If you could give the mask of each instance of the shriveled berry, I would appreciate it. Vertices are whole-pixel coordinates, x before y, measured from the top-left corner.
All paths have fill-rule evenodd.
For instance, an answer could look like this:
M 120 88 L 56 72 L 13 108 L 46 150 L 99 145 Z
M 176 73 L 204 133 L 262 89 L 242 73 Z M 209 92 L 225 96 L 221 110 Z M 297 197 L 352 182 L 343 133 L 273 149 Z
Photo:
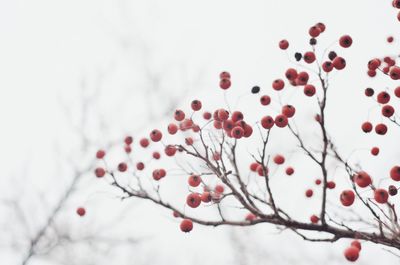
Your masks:
M 258 86 L 253 86 L 251 90 L 252 95 L 253 94 L 255 94 L 259 93 L 260 89 L 260 87 Z

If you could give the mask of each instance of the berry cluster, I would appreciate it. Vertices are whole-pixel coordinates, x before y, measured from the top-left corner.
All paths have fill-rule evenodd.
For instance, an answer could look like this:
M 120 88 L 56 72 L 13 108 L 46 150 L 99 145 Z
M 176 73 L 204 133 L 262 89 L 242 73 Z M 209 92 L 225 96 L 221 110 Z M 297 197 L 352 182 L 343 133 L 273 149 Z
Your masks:
M 386 189 L 374 187 L 373 179 L 367 172 L 353 168 L 338 152 L 327 131 L 325 109 L 327 100 L 328 80 L 332 71 L 340 71 L 346 68 L 346 59 L 340 56 L 340 51 L 352 46 L 353 40 L 348 34 L 338 38 L 336 51 L 331 50 L 320 54 L 317 48 L 318 39 L 326 29 L 324 23 L 317 23 L 308 29 L 310 49 L 303 52 L 293 51 L 297 63 L 296 68 L 290 67 L 283 72 L 283 76 L 274 80 L 268 93 L 261 95 L 257 103 L 267 107 L 273 104 L 279 104 L 279 108 L 269 108 L 255 120 L 251 119 L 244 110 L 233 110 L 229 106 L 219 106 L 205 111 L 203 103 L 200 99 L 191 100 L 189 111 L 178 109 L 173 112 L 171 121 L 165 126 L 151 130 L 146 137 L 140 138 L 138 142 L 138 156 L 133 151 L 134 138 L 128 135 L 124 140 L 124 148 L 126 159 L 116 164 L 116 169 L 112 170 L 105 161 L 106 151 L 99 150 L 95 157 L 103 163 L 94 170 L 96 178 L 111 178 L 111 184 L 121 190 L 125 196 L 146 199 L 172 211 L 174 217 L 179 218 L 181 232 L 191 232 L 195 223 L 214 226 L 223 225 L 236 225 L 245 226 L 263 222 L 289 228 L 302 236 L 305 240 L 316 241 L 302 234 L 301 230 L 324 232 L 333 235 L 333 239 L 319 240 L 333 242 L 341 238 L 356 239 L 344 253 L 347 260 L 352 261 L 357 260 L 361 249 L 360 239 L 400 248 L 400 244 L 384 234 L 352 229 L 345 225 L 337 226 L 339 222 L 329 218 L 327 200 L 332 198 L 331 191 L 336 188 L 336 183 L 332 179 L 334 175 L 327 166 L 327 160 L 331 158 L 348 172 L 350 185 L 340 193 L 340 197 L 333 200 L 343 206 L 344 211 L 358 200 L 373 214 L 373 219 L 377 220 L 376 208 L 382 211 L 379 205 L 387 205 L 391 214 L 395 214 L 395 205 L 389 202 L 389 196 L 397 195 L 397 189 L 393 184 Z M 268 153 L 267 148 L 271 132 L 280 133 L 286 129 L 298 142 L 301 152 L 321 170 L 321 176 L 313 181 L 314 188 L 306 188 L 303 194 L 307 200 L 319 200 L 321 204 L 321 212 L 312 214 L 307 221 L 298 220 L 277 205 L 270 180 L 281 168 L 286 176 L 300 173 L 289 163 L 290 159 L 282 153 Z M 288 102 L 273 99 L 272 95 L 291 89 L 297 89 L 301 88 L 306 98 L 317 101 L 319 107 L 315 116 L 315 121 L 320 129 L 320 151 L 310 148 L 292 124 L 296 114 L 296 107 Z M 159 188 L 166 180 L 175 177 L 174 169 L 170 169 L 171 160 L 183 159 L 187 164 L 193 160 L 201 166 L 187 170 L 181 167 L 188 192 L 182 200 L 183 207 L 175 207 L 161 199 Z M 385 57 L 383 66 L 380 59 L 373 59 L 368 64 L 368 76 L 375 76 L 378 69 L 395 80 L 400 79 L 400 69 L 393 58 Z M 239 158 L 236 150 L 240 144 L 260 136 L 262 140 L 256 154 L 248 154 L 251 160 L 244 170 L 240 166 L 246 153 Z M 382 115 L 396 123 L 394 107 L 388 104 L 391 98 L 391 93 L 383 91 L 377 94 L 377 102 L 382 105 Z M 220 217 L 219 221 L 204 220 L 195 217 L 190 213 L 204 205 L 216 206 Z M 227 220 L 221 210 L 227 198 L 233 199 L 238 209 L 245 210 L 240 220 Z M 376 134 L 385 135 L 388 129 L 384 123 L 373 124 L 368 121 L 362 124 L 362 129 L 366 134 L 375 129 Z M 219 85 L 225 95 L 232 89 L 231 74 L 225 71 L 219 74 Z M 244 177 L 245 175 L 254 182 L 263 181 L 265 189 L 261 193 L 257 193 Z M 393 181 L 400 181 L 400 166 L 394 166 L 390 171 L 390 176 Z M 289 41 L 280 40 L 279 49 L 289 52 Z M 373 199 L 366 197 L 358 189 L 373 189 Z M 136 180 L 136 187 L 123 184 L 127 176 Z M 251 94 L 258 94 L 262 89 L 258 86 L 254 86 L 250 90 Z M 365 90 L 365 96 L 372 97 L 375 92 L 371 87 Z M 378 217 L 379 229 L 390 225 Z M 370 151 L 372 155 L 378 156 L 380 147 L 373 147 Z M 400 88 L 396 88 L 393 93 L 396 97 L 400 97 Z M 149 182 L 152 189 L 147 189 L 143 182 Z M 167 166 L 161 166 L 163 161 L 168 161 Z

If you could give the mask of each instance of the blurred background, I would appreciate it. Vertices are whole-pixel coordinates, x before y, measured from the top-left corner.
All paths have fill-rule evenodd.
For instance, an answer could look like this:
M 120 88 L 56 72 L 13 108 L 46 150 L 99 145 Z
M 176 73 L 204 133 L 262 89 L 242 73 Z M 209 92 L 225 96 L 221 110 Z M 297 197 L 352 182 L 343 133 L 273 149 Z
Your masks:
M 332 77 L 328 114 L 330 119 L 328 126 L 333 137 L 346 155 L 371 147 L 370 140 L 359 133 L 359 124 L 371 117 L 371 102 L 363 97 L 363 90 L 367 85 L 383 89 L 391 82 L 366 78 L 366 64 L 372 57 L 398 53 L 400 26 L 390 1 L 365 0 L 309 1 L 213 0 L 194 1 L 118 0 L 18 0 L 12 1 L 0 0 L 0 159 L 1 163 L 0 190 L 0 258 L 2 264 L 29 264 L 33 265 L 62 264 L 138 264 L 344 264 L 342 253 L 348 241 L 318 244 L 306 242 L 291 232 L 279 231 L 267 225 L 244 228 L 219 227 L 215 228 L 197 226 L 189 235 L 179 231 L 179 222 L 168 212 L 136 199 L 120 200 L 117 191 L 93 176 L 94 156 L 97 149 L 116 146 L 122 149 L 122 139 L 129 134 L 140 137 L 161 124 L 165 129 L 174 108 L 188 108 L 191 99 L 199 98 L 209 110 L 224 102 L 218 84 L 218 74 L 224 70 L 230 71 L 234 84 L 227 100 L 234 103 L 240 97 L 239 105 L 258 115 L 264 109 L 253 106 L 259 98 L 250 94 L 251 86 L 259 85 L 264 93 L 271 93 L 271 81 L 283 75 L 295 52 L 308 50 L 308 28 L 318 22 L 324 22 L 328 28 L 320 38 L 321 47 L 328 47 L 344 34 L 350 34 L 355 42 L 352 48 L 341 52 L 348 62 L 346 71 Z M 365 243 L 358 264 L 397 264 L 399 258 L 378 246 Z M 399 149 L 392 145 L 397 137 L 391 131 L 386 138 L 372 138 L 387 154 L 387 159 L 365 164 L 377 172 L 400 155 Z M 301 215 L 309 216 L 318 204 L 296 205 L 296 186 L 282 190 L 282 200 Z M 290 48 L 287 54 L 279 50 L 277 43 L 284 38 L 289 40 Z M 87 215 L 82 219 L 74 212 L 78 206 L 86 207 Z M 313 129 L 298 119 L 298 126 L 312 135 Z M 289 135 L 282 134 L 275 143 L 289 142 Z M 394 35 L 394 43 L 387 46 L 386 37 Z M 306 109 L 303 114 L 311 117 L 316 110 Z M 310 106 L 304 99 L 295 103 L 299 106 Z

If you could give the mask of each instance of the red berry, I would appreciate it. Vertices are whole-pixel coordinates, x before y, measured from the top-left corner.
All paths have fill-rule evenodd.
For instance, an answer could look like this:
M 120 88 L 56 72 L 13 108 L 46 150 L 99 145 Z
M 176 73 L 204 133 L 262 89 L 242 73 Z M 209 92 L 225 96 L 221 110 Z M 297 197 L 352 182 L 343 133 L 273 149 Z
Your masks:
M 126 163 L 125 162 L 121 162 L 120 164 L 119 162 L 118 169 L 120 172 L 125 172 L 126 171 L 128 167 Z
M 166 171 L 163 169 L 155 169 L 154 171 L 153 169 L 152 175 L 153 179 L 158 181 L 159 180 L 164 177 L 166 176 Z
M 254 162 L 250 164 L 250 169 L 251 171 L 256 172 L 257 171 L 257 167 L 260 165 L 256 162 Z
M 213 158 L 215 161 L 219 161 L 221 157 L 221 156 L 219 152 L 214 152 L 213 154 Z
M 343 190 L 340 196 L 340 200 L 342 204 L 342 205 L 347 207 L 352 205 L 353 204 L 355 199 L 355 195 L 353 191 L 351 190 Z
M 383 104 L 387 104 L 390 100 L 390 95 L 385 91 L 380 92 L 377 96 L 377 99 L 378 103 Z
M 381 61 L 378 59 L 373 59 L 369 61 L 368 64 L 368 69 L 371 70 L 375 70 L 381 65 Z
M 396 66 L 392 66 L 390 69 L 389 73 L 390 77 L 394 80 L 399 80 L 400 78 L 400 67 Z
M 309 35 L 314 38 L 318 37 L 320 35 L 321 31 L 320 27 L 314 26 L 310 28 L 309 31 Z
M 222 71 L 224 72 L 221 72 L 219 77 L 221 78 L 219 79 L 230 79 L 231 77 L 230 73 L 226 71 Z
M 286 125 L 287 127 L 288 121 L 288 120 L 286 116 L 282 114 L 275 116 L 275 122 L 276 126 L 280 127 L 281 128 L 285 127 Z
M 377 156 L 378 155 L 380 150 L 379 149 L 378 147 L 373 147 L 371 150 L 371 154 L 375 156 Z
M 368 70 L 367 74 L 369 75 L 367 76 L 374 77 L 376 76 L 376 71 L 374 70 Z
M 262 105 L 266 106 L 270 104 L 271 102 L 271 98 L 267 95 L 262 95 L 264 96 L 260 97 L 260 101 Z
M 344 252 L 344 255 L 347 260 L 352 262 L 356 261 L 359 257 L 359 249 L 353 246 L 346 248 Z
M 286 116 L 288 118 L 290 118 L 294 116 L 296 109 L 291 105 L 286 105 L 282 107 L 282 114 Z
M 319 217 L 315 215 L 313 215 L 310 217 L 310 221 L 314 224 L 317 224 L 319 221 Z
M 334 189 L 336 187 L 336 183 L 332 181 L 328 181 L 327 184 L 327 188 L 330 189 Z
M 393 115 L 395 111 L 395 109 L 390 105 L 386 105 L 384 106 L 383 106 L 381 111 L 382 115 L 386 117 L 390 117 L 393 116 Z
M 372 131 L 373 127 L 373 125 L 369 122 L 364 122 L 362 125 L 362 130 L 366 133 L 368 133 Z
M 230 79 L 221 79 L 220 83 L 219 84 L 220 88 L 224 90 L 228 89 L 229 87 L 230 89 L 231 83 Z
M 346 35 L 342 36 L 339 40 L 339 44 L 344 48 L 347 48 L 351 46 L 353 41 L 352 42 L 352 38 L 348 35 Z
M 76 213 L 80 216 L 82 217 L 83 216 L 87 213 L 86 212 L 85 208 L 81 207 L 79 207 L 78 209 L 77 207 Z
M 228 119 L 229 117 L 229 112 L 227 110 L 223 109 L 219 109 L 217 113 L 217 117 L 220 121 L 224 121 Z
M 267 129 L 271 129 L 274 125 L 274 119 L 270 116 L 264 116 L 261 120 L 261 124 L 263 128 Z
M 246 216 L 245 220 L 247 221 L 251 221 L 250 222 L 255 220 L 257 217 L 256 215 L 252 213 L 248 213 Z
M 194 141 L 192 137 L 186 137 L 185 140 L 185 144 L 191 146 L 189 145 L 193 145 Z
M 124 149 L 127 154 L 131 153 L 132 149 L 131 146 L 127 145 L 124 147 Z
M 140 147 L 146 148 L 150 143 L 148 139 L 146 138 L 142 138 L 139 142 L 139 144 L 142 146 Z
M 297 77 L 296 80 L 296 84 L 299 85 L 306 85 L 309 79 L 309 74 L 306 72 L 300 72 Z
M 320 185 L 322 183 L 321 179 L 316 179 L 315 182 L 316 185 Z
M 133 141 L 133 137 L 129 136 L 127 136 L 124 140 L 124 141 L 126 145 L 131 145 Z
M 181 110 L 177 109 L 179 110 L 175 110 L 174 117 L 175 120 L 178 121 L 182 121 L 185 117 L 185 113 Z
M 188 195 L 186 201 L 188 206 L 192 208 L 196 208 L 200 205 L 201 201 L 201 198 L 199 194 L 197 193 L 192 193 Z
M 305 196 L 309 198 L 313 196 L 313 190 L 311 189 L 307 189 L 305 193 Z
M 353 240 L 351 244 L 351 246 L 355 247 L 361 251 L 362 248 L 361 245 L 360 241 L 356 240 Z
M 293 167 L 288 167 L 288 169 L 287 167 L 285 171 L 286 173 L 286 174 L 290 176 L 291 175 L 295 172 L 294 171 Z
M 273 81 L 272 85 L 273 89 L 279 91 L 283 89 L 285 85 L 284 81 L 281 79 L 277 79 Z
M 382 123 L 378 124 L 375 127 L 375 132 L 379 135 L 384 135 L 386 134 L 388 129 L 386 125 Z
M 253 131 L 252 127 L 250 125 L 246 124 L 245 123 L 244 130 L 244 137 L 248 138 L 249 137 L 252 135 Z
M 210 120 L 212 116 L 213 115 L 209 112 L 204 112 L 203 114 L 203 118 L 206 120 Z
M 390 171 L 390 177 L 395 181 L 400 181 L 400 166 L 394 166 Z
M 155 153 L 154 151 L 152 155 L 153 157 L 153 158 L 158 160 L 158 158 L 159 160 L 161 156 L 160 153 L 155 151 Z
M 180 124 L 179 126 L 182 131 L 185 131 L 190 129 L 193 128 L 194 125 L 192 120 L 190 119 L 184 119 Z
M 311 85 L 312 84 L 308 84 L 304 86 L 304 94 L 307 96 L 311 97 L 311 96 L 315 95 L 316 91 L 316 90 L 315 86 Z
M 281 40 L 279 43 L 279 48 L 283 50 L 286 50 L 289 46 L 289 42 L 286 40 Z
M 387 191 L 384 189 L 376 189 L 374 192 L 374 198 L 378 203 L 383 204 L 387 202 L 388 200 L 389 195 Z
M 359 172 L 353 177 L 353 180 L 359 187 L 364 188 L 372 184 L 372 180 L 369 174 L 363 171 Z
M 161 131 L 160 131 L 156 129 L 155 129 L 151 131 L 150 136 L 150 137 L 153 142 L 159 142 L 161 140 L 162 136 L 162 135 Z
M 324 23 L 318 22 L 320 23 L 315 24 L 317 25 L 315 26 L 319 28 L 321 33 L 325 31 L 326 27 Z
M 337 70 L 341 70 L 345 68 L 346 66 L 346 62 L 344 58 L 337 56 L 332 62 L 333 67 L 337 69 Z
M 395 96 L 399 98 L 400 98 L 400 87 L 397 87 L 394 91 Z
M 183 219 L 180 224 L 180 228 L 182 232 L 188 233 L 189 232 L 193 229 L 193 222 L 189 219 Z
M 167 129 L 168 129 L 169 134 L 173 135 L 176 134 L 177 130 L 178 132 L 178 126 L 175 124 L 171 123 L 169 124 Z
M 198 111 L 202 108 L 202 104 L 201 101 L 197 100 L 193 100 L 191 103 L 191 107 L 193 111 Z
M 322 64 L 322 68 L 326 73 L 327 71 L 327 73 L 332 71 L 333 70 L 333 66 L 332 62 L 328 61 L 327 61 Z
M 217 193 L 222 194 L 224 191 L 224 186 L 223 186 L 219 184 L 215 186 L 214 191 Z
M 144 163 L 142 162 L 138 162 L 136 165 L 137 170 L 141 170 L 140 171 L 144 169 L 145 167 Z
M 292 68 L 289 68 L 285 73 L 286 78 L 289 80 L 295 80 L 297 78 L 298 74 L 296 70 Z M 275 84 L 275 81 L 274 82 Z
M 388 38 L 387 36 L 387 41 L 388 43 L 392 43 L 394 40 L 393 36 L 389 36 Z
M 180 217 L 180 213 L 176 211 L 173 211 L 173 216 L 176 218 Z
M 232 137 L 236 139 L 238 139 L 242 138 L 244 134 L 244 130 L 241 127 L 237 126 L 233 128 L 232 131 Z
M 99 159 L 103 159 L 105 155 L 106 154 L 104 150 L 98 150 L 96 153 L 96 158 Z
M 176 147 L 172 145 L 168 145 L 164 148 L 166 149 L 164 150 L 166 155 L 169 156 L 174 156 L 176 152 Z
M 106 172 L 105 171 L 103 168 L 100 167 L 95 169 L 95 174 L 97 178 L 100 178 L 104 176 Z
M 188 184 L 193 187 L 196 187 L 200 185 L 201 183 L 201 177 L 198 175 L 191 175 L 188 180 Z
M 310 52 L 306 52 L 303 56 L 304 61 L 309 64 L 313 63 L 316 59 L 316 57 L 314 53 L 315 52 L 308 51 Z
M 244 119 L 244 114 L 243 116 L 242 112 L 238 111 L 234 111 L 232 114 L 232 118 L 231 116 L 233 122 L 235 122 L 240 121 Z
M 263 167 L 262 165 L 258 165 L 257 170 L 258 175 L 262 177 L 265 176 L 267 176 L 269 172 L 268 168 L 265 168 L 265 172 Z
M 273 159 L 274 163 L 277 163 L 275 164 L 280 165 L 284 163 L 285 161 L 285 160 L 284 156 L 283 156 L 279 154 L 277 154 Z
M 205 191 L 205 192 L 202 193 L 201 197 L 201 201 L 206 203 L 211 201 L 211 197 L 212 199 L 210 192 Z
M 374 89 L 370 88 L 366 88 L 365 91 L 365 96 L 370 97 L 372 97 L 374 94 Z

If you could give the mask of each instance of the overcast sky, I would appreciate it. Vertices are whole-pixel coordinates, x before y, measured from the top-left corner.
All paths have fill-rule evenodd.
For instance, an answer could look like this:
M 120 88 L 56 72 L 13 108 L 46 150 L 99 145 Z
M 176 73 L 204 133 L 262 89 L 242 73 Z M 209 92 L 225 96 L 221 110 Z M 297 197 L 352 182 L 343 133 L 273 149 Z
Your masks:
M 312 0 L 297 1 L 227 0 L 204 0 L 200 1 L 180 0 L 159 1 L 111 0 L 18 0 L 12 1 L 0 0 L 0 119 L 2 124 L 0 133 L 1 189 L 8 190 L 9 183 L 29 165 L 29 177 L 25 180 L 39 190 L 48 190 L 54 181 L 54 173 L 59 170 L 54 161 L 56 147 L 68 153 L 74 150 L 70 145 L 76 140 L 64 131 L 68 126 L 62 103 L 72 106 L 73 114 L 79 112 L 74 106 L 82 88 L 82 79 L 89 88 L 95 86 L 100 76 L 105 76 L 102 85 L 101 113 L 109 128 L 104 144 L 139 128 L 149 129 L 157 125 L 147 123 L 142 112 L 146 106 L 142 100 L 145 96 L 143 91 L 152 86 L 146 80 L 146 71 L 162 75 L 161 92 L 154 97 L 154 111 L 158 114 L 157 104 L 162 104 L 164 95 L 182 95 L 182 106 L 187 109 L 189 100 L 199 97 L 211 109 L 222 102 L 222 93 L 217 87 L 217 78 L 220 71 L 227 70 L 231 72 L 234 85 L 228 100 L 235 103 L 237 96 L 247 94 L 253 85 L 260 85 L 263 93 L 267 93 L 273 80 L 281 76 L 290 64 L 285 53 L 278 49 L 277 44 L 283 37 L 290 41 L 289 57 L 297 50 L 304 52 L 308 47 L 308 28 L 318 22 L 323 22 L 328 26 L 320 41 L 321 46 L 328 46 L 344 34 L 350 34 L 354 41 L 353 48 L 339 51 L 348 61 L 346 71 L 333 77 L 328 114 L 332 121 L 327 125 L 347 156 L 357 148 L 370 148 L 369 140 L 388 150 L 389 159 L 366 165 L 377 172 L 394 161 L 394 157 L 400 153 L 392 147 L 396 135 L 390 132 L 387 138 L 367 138 L 359 133 L 359 126 L 367 117 L 371 102 L 363 97 L 363 90 L 367 85 L 381 89 L 394 86 L 395 82 L 384 83 L 365 77 L 366 64 L 372 57 L 398 53 L 400 26 L 390 0 L 338 0 L 334 1 Z M 136 250 L 138 255 L 157 255 L 150 260 L 154 264 L 188 264 L 187 260 L 217 264 L 231 264 L 232 259 L 227 228 L 196 227 L 189 236 L 177 232 L 178 223 L 166 211 L 150 210 L 149 205 L 140 203 L 135 207 L 134 228 L 124 223 L 123 228 L 135 234 L 152 238 Z M 288 256 L 305 264 L 313 264 L 305 258 L 315 255 L 314 264 L 322 264 L 332 254 L 339 258 L 337 264 L 342 264 L 341 254 L 348 241 L 321 245 L 307 243 L 288 233 L 273 235 L 273 230 L 260 226 L 239 237 L 258 247 L 257 251 L 267 255 Z M 94 223 L 105 214 L 99 208 L 99 202 L 104 203 L 116 212 L 121 211 L 129 202 L 123 204 L 106 194 L 94 194 L 86 191 L 74 197 L 71 203 L 71 210 L 79 203 L 88 203 L 96 212 L 96 218 L 89 216 L 84 222 Z M 378 260 L 392 265 L 397 260 L 379 247 L 367 244 L 358 264 L 374 264 Z M 255 99 L 247 96 L 238 105 L 258 111 L 252 104 Z M 388 46 L 385 38 L 392 34 L 396 41 Z M 51 264 L 39 259 L 31 263 L 36 265 Z M 100 135 L 94 132 L 96 142 L 101 142 Z M 298 101 L 299 106 L 308 106 L 306 101 Z M 297 207 L 288 199 L 285 203 L 292 207 Z M 283 136 L 275 144 L 287 141 Z M 74 215 L 70 221 L 79 224 Z M 291 249 L 281 249 L 287 244 Z M 283 261 L 290 264 L 295 261 Z

